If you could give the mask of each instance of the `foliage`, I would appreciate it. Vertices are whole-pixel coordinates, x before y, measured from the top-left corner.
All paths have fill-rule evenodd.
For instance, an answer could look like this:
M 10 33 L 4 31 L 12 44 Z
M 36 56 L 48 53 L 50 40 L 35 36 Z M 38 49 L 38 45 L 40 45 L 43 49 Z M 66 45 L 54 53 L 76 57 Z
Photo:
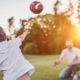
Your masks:
M 39 15 L 37 17 L 33 18 L 31 18 L 27 20 L 26 21 L 27 24 L 24 27 L 24 23 L 22 26 L 23 26 L 18 32 L 17 36 L 21 34 L 24 30 L 24 28 L 28 28 L 26 29 L 30 31 L 30 33 L 26 38 L 23 43 L 22 47 L 21 47 L 23 52 L 32 54 L 48 54 L 59 53 L 65 46 L 65 41 L 69 39 L 71 39 L 77 47 L 80 47 L 80 37 L 79 39 L 80 35 L 80 31 L 78 31 L 76 27 L 72 23 L 70 20 L 70 18 L 73 14 L 73 6 L 71 2 L 70 1 L 69 8 L 67 11 L 63 12 L 62 11 L 59 15 L 57 12 L 58 12 L 58 7 L 57 7 L 60 3 L 61 2 L 57 0 L 54 5 L 54 15 L 51 14 Z M 32 49 L 32 45 L 31 44 L 33 44 L 34 45 Z M 77 16 L 79 19 L 80 15 Z M 79 9 L 77 12 L 79 13 Z M 33 49 L 36 48 L 35 49 L 34 51 Z M 36 45 L 36 47 L 35 47 L 34 46 L 35 46 Z M 36 52 L 37 49 L 37 53 Z M 71 14 L 68 14 L 69 13 Z M 30 44 L 30 47 L 29 45 Z
M 32 54 L 53 54 L 54 52 L 57 53 L 61 51 L 64 47 L 65 41 L 68 39 L 72 39 L 74 42 L 74 40 L 78 40 L 79 39 L 75 36 L 79 34 L 77 31 L 76 27 L 73 26 L 68 18 L 70 17 L 63 15 L 65 14 L 59 14 L 55 17 L 56 16 L 51 14 L 47 14 L 45 15 L 39 16 L 35 18 L 32 18 L 27 21 L 29 25 L 30 22 L 30 24 L 29 29 L 30 33 L 26 38 L 23 43 L 22 47 L 21 47 L 23 52 L 25 53 Z M 21 34 L 24 30 L 24 27 L 22 27 L 18 32 L 17 36 Z M 26 24 L 25 28 L 27 26 Z

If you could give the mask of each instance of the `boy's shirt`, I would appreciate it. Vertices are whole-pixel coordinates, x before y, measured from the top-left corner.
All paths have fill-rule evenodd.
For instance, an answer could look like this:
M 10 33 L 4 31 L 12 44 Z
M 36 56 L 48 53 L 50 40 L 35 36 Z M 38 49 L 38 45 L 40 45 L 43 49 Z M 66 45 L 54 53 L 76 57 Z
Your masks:
M 22 54 L 22 53 L 19 47 L 20 47 L 21 43 L 22 43 L 19 37 L 18 38 L 8 41 L 4 41 L 0 43 L 0 70 L 9 70 L 7 69 L 11 68 L 11 66 L 15 65 L 15 64 L 20 58 L 24 57 Z

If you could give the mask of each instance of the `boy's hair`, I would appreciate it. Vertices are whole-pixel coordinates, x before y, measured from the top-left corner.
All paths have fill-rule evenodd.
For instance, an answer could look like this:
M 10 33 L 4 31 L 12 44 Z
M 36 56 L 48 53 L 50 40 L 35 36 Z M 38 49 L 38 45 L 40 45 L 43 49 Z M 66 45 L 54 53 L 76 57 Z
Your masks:
M 5 41 L 7 38 L 6 34 L 3 29 L 4 28 L 0 27 L 0 42 Z

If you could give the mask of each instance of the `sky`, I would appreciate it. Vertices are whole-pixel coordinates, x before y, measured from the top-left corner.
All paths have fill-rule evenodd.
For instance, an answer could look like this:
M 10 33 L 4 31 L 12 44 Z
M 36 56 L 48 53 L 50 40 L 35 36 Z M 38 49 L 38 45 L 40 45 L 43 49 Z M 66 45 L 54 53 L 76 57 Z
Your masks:
M 0 0 L 0 26 L 1 26 L 6 29 L 7 29 L 8 25 L 7 19 L 11 17 L 12 15 L 15 19 L 15 24 L 16 28 L 19 28 L 20 27 L 19 23 L 19 19 L 29 19 L 27 18 L 38 16 L 38 14 L 34 14 L 30 11 L 30 7 L 29 9 L 31 3 L 34 1 L 38 1 L 42 3 L 44 7 L 43 11 L 41 11 L 43 12 L 39 14 L 42 15 L 48 13 L 54 14 L 53 7 L 55 6 L 53 6 L 56 0 Z M 61 13 L 59 12 L 64 11 L 68 9 L 69 2 L 70 0 L 60 0 L 60 1 L 62 4 L 62 6 L 59 5 L 59 11 L 57 12 Z M 77 0 L 72 0 L 71 1 L 75 7 L 75 10 L 77 5 Z M 76 11 L 75 12 L 76 14 Z

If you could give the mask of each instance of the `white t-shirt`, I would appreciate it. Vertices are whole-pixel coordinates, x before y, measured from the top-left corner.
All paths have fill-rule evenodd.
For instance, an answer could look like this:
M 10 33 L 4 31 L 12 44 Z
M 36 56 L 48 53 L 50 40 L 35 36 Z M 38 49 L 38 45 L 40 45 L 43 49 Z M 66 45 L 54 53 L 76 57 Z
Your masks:
M 23 56 L 21 51 L 19 47 L 20 47 L 21 43 L 22 43 L 19 37 L 18 38 L 8 41 L 6 41 L 0 42 L 0 70 L 7 70 L 13 66 L 20 58 L 24 58 L 24 56 Z
M 80 58 L 80 49 L 78 48 L 73 47 L 72 50 L 73 51 L 69 51 L 67 48 L 62 51 L 60 57 L 62 58 L 66 58 L 66 59 L 68 63 L 69 64 L 73 63 L 73 62 L 76 58 Z
M 30 76 L 34 73 L 35 70 L 31 63 L 27 60 L 25 58 L 22 54 L 22 53 L 19 47 L 20 47 L 20 46 L 22 42 L 20 38 L 18 36 L 18 38 L 8 41 L 6 41 L 0 42 L 0 70 L 4 71 L 3 72 L 3 79 L 6 80 L 16 80 L 24 74 L 28 72 Z

